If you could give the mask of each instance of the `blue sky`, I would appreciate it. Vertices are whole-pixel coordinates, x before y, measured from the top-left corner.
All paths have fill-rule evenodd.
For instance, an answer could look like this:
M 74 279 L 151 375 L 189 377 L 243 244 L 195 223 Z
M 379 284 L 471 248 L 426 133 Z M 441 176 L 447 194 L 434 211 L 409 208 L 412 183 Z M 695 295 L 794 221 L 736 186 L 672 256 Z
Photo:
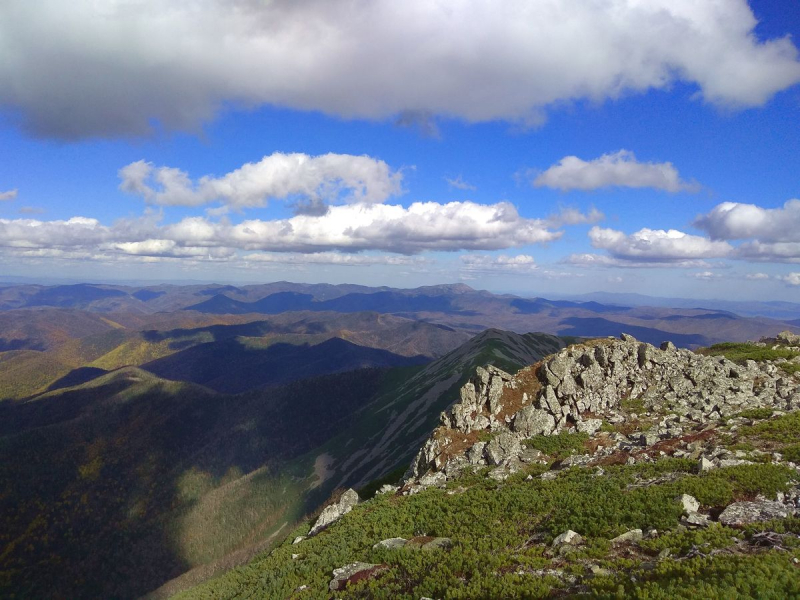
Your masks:
M 0 11 L 0 159 L 0 275 L 89 280 L 324 281 L 408 287 L 462 281 L 478 288 L 535 295 L 574 294 L 599 290 L 704 298 L 800 300 L 800 103 L 800 10 L 795 2 L 601 0 L 590 2 L 342 2 L 262 0 L 175 2 L 166 10 L 153 0 L 63 3 L 47 0 L 38 5 L 10 0 Z

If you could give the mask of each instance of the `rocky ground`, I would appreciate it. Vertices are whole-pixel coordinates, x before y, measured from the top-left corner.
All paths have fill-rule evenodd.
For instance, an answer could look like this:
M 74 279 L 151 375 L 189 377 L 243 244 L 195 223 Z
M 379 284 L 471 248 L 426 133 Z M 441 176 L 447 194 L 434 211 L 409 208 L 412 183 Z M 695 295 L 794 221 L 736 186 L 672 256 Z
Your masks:
M 564 458 L 554 468 L 651 462 L 665 456 L 693 458 L 701 470 L 769 460 L 782 463 L 783 459 L 779 452 L 731 450 L 719 441 L 724 432 L 727 445 L 740 427 L 753 424 L 753 416 L 767 418 L 800 409 L 800 380 L 780 367 L 783 363 L 747 361 L 740 365 L 720 356 L 705 356 L 664 343 L 659 349 L 623 334 L 620 339 L 601 339 L 568 348 L 512 376 L 494 367 L 479 368 L 474 378 L 461 389 L 461 400 L 440 417 L 442 424 L 422 446 L 403 482 L 403 493 L 413 493 L 456 477 L 468 466 L 493 466 L 488 476 L 500 480 L 519 470 L 524 463 L 546 463 L 549 457 L 524 442 L 535 437 L 574 433 L 586 435 L 583 451 Z M 788 333 L 773 341 L 773 345 L 800 354 L 800 337 Z

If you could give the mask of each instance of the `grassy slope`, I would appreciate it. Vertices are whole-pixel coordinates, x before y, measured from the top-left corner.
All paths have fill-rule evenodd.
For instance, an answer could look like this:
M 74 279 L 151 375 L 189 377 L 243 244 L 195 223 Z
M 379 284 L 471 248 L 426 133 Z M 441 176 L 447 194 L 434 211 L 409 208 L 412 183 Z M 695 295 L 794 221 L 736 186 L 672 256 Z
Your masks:
M 800 579 L 793 561 L 800 557 L 797 543 L 786 552 L 770 551 L 736 552 L 710 560 L 703 556 L 718 548 L 732 549 L 755 531 L 736 530 L 716 525 L 706 530 L 686 531 L 678 527 L 682 509 L 676 497 L 683 493 L 694 495 L 705 507 L 720 507 L 737 498 L 748 498 L 758 493 L 771 496 L 787 487 L 793 471 L 781 466 L 751 465 L 727 468 L 700 475 L 691 473 L 691 461 L 667 459 L 655 464 L 608 468 L 604 477 L 598 477 L 589 469 L 572 469 L 561 473 L 556 480 L 526 479 L 528 474 L 538 475 L 544 467 L 534 466 L 501 484 L 481 476 L 467 476 L 450 484 L 448 491 L 430 489 L 413 496 L 380 496 L 359 506 L 324 533 L 294 546 L 289 540 L 308 531 L 308 523 L 293 532 L 279 549 L 179 597 L 184 598 L 324 598 L 333 569 L 357 561 L 388 565 L 388 571 L 378 579 L 350 586 L 336 597 L 349 598 L 546 598 L 565 586 L 562 580 L 546 575 L 551 569 L 583 578 L 583 591 L 600 597 L 683 598 L 791 597 L 800 593 Z M 375 543 L 391 537 L 409 538 L 420 535 L 450 537 L 454 547 L 436 551 L 372 549 Z M 636 547 L 612 548 L 609 539 L 631 528 L 658 529 L 663 534 Z M 550 546 L 555 536 L 569 528 L 580 532 L 587 544 L 564 556 Z M 800 533 L 800 519 L 788 519 L 778 527 Z M 659 477 L 653 485 L 630 487 L 634 481 Z M 672 558 L 656 558 L 667 548 Z M 690 557 L 694 547 L 702 549 L 694 559 Z

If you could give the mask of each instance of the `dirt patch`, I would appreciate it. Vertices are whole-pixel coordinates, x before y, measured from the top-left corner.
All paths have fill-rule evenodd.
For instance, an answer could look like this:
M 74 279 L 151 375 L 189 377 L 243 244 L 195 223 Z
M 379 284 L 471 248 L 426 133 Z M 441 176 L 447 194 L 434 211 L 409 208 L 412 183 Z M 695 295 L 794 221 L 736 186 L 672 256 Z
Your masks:
M 520 409 L 533 403 L 540 393 L 542 386 L 538 378 L 537 373 L 542 363 L 537 364 L 521 370 L 514 377 L 516 384 L 516 388 L 504 387 L 501 399 L 501 408 L 496 418 L 502 422 L 508 417 L 512 416 L 517 413 Z M 527 394 L 527 401 L 522 400 L 525 394 Z

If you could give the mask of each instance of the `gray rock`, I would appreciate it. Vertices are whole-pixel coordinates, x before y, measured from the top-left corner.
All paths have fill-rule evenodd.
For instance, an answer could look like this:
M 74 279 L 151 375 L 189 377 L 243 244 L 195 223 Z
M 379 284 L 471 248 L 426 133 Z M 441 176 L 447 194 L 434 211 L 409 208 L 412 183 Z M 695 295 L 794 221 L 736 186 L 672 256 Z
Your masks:
M 535 448 L 525 447 L 519 456 L 520 461 L 524 463 L 529 463 L 536 462 L 542 459 L 543 455 L 541 451 Z
M 535 408 L 532 406 L 526 406 L 521 409 L 515 414 L 512 427 L 513 431 L 517 432 L 526 437 L 532 437 L 536 435 L 549 435 L 555 427 L 555 420 L 552 415 L 544 410 Z
M 492 465 L 498 465 L 514 456 L 518 456 L 521 452 L 521 445 L 518 437 L 510 432 L 504 431 L 492 439 L 487 445 L 485 451 L 487 461 Z
M 585 419 L 587 420 L 582 420 L 577 423 L 576 428 L 578 432 L 586 433 L 589 435 L 594 435 L 601 427 L 603 423 L 602 419 Z
M 475 465 L 480 464 L 483 460 L 484 451 L 486 446 L 486 442 L 478 441 L 467 451 L 467 458 L 470 464 Z
M 745 501 L 743 502 L 736 502 L 728 506 L 719 516 L 719 522 L 728 526 L 739 526 L 753 523 L 786 518 L 791 515 L 791 510 L 784 505 L 778 502 L 767 501 L 755 502 Z
M 644 536 L 642 529 L 633 529 L 616 537 L 611 540 L 611 543 L 615 545 L 629 543 L 636 543 L 642 540 Z
M 310 537 L 315 535 L 337 521 L 343 516 L 351 511 L 353 507 L 357 505 L 360 499 L 357 493 L 351 489 L 347 489 L 342 495 L 338 501 L 326 507 L 321 513 L 308 535 Z
M 703 472 L 709 471 L 715 468 L 715 464 L 704 456 L 699 459 L 698 464 L 698 471 Z
M 700 504 L 692 495 L 684 494 L 677 498 L 683 509 L 684 513 L 688 514 L 692 513 L 696 513 L 700 508 Z
M 443 472 L 432 471 L 427 473 L 420 478 L 418 482 L 420 486 L 426 487 L 433 487 L 445 485 L 447 478 Z
M 298 544 L 307 539 L 306 536 L 298 536 L 293 540 L 292 544 Z
M 787 330 L 778 334 L 776 337 L 777 340 L 786 344 L 794 346 L 795 345 L 800 345 L 800 335 L 794 334 Z
M 691 512 L 681 519 L 681 523 L 686 526 L 693 527 L 705 527 L 709 526 L 709 517 L 705 515 L 698 512 Z
M 400 487 L 388 484 L 385 484 L 377 490 L 377 494 L 392 494 L 396 493 Z
M 452 547 L 452 542 L 451 538 L 445 537 L 435 537 L 434 539 L 421 545 L 420 548 L 423 550 L 433 550 L 446 549 Z
M 333 570 L 333 578 L 329 584 L 329 590 L 336 591 L 344 589 L 351 580 L 359 581 L 367 578 L 371 578 L 389 569 L 386 565 L 381 565 L 359 562 L 355 562 Z
M 583 538 L 576 532 L 572 530 L 568 530 L 561 534 L 554 539 L 552 543 L 552 547 L 558 547 L 564 545 L 579 545 L 583 542 Z
M 382 548 L 387 549 L 394 549 L 401 548 L 407 544 L 407 540 L 403 538 L 389 538 L 381 541 L 377 543 L 373 546 L 373 549 L 378 549 Z

